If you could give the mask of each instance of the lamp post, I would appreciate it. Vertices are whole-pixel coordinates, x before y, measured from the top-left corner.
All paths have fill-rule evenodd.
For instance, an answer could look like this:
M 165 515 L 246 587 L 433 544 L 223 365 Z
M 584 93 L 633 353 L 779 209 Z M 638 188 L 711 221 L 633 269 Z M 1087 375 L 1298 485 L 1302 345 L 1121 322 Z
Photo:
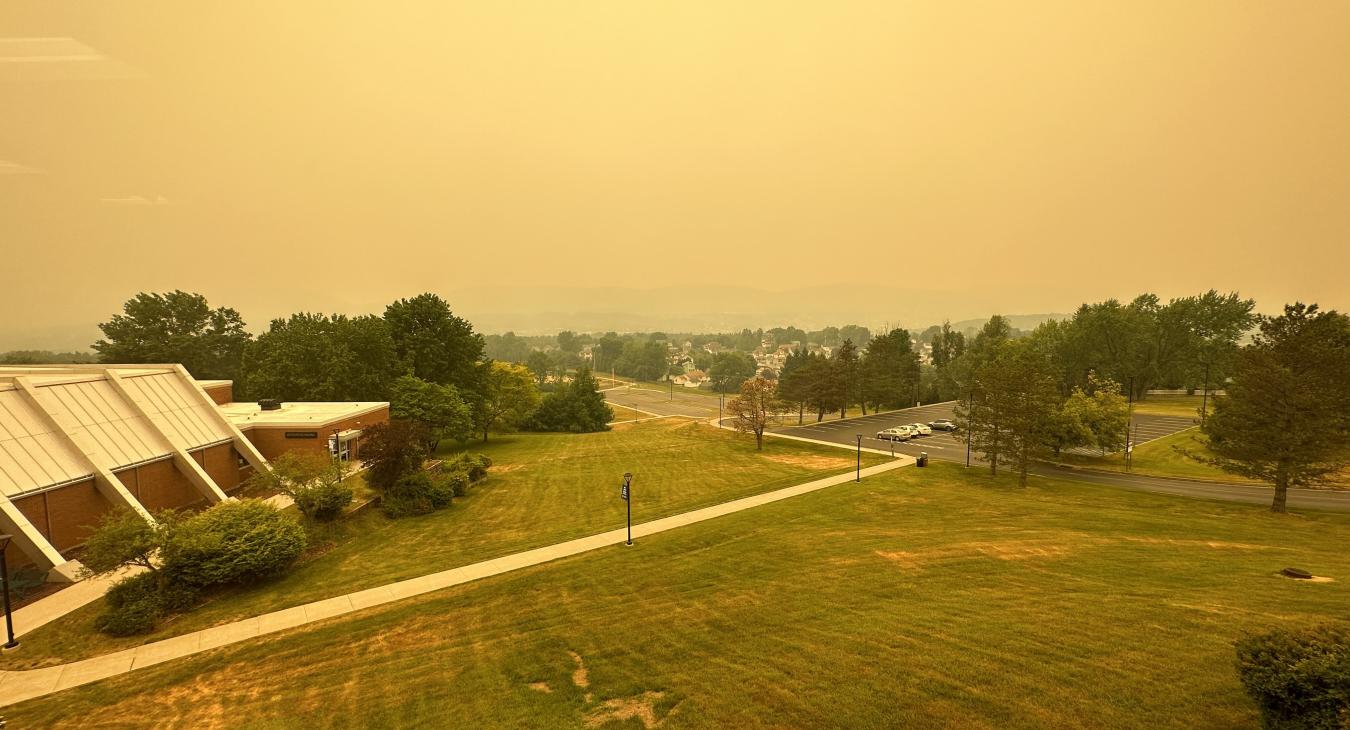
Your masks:
M 861 458 L 861 442 L 863 437 L 862 434 L 857 434 L 856 438 L 857 440 L 857 454 L 856 469 L 855 482 L 860 482 Z
M 626 546 L 632 546 L 631 519 L 631 486 L 632 474 L 627 472 L 623 476 L 623 481 L 621 495 L 626 503 L 627 513 L 627 535 Z
M 5 616 L 7 635 L 7 641 L 3 646 L 3 650 L 8 651 L 17 648 L 19 643 L 15 637 L 13 625 L 10 595 L 10 580 L 5 553 L 12 538 L 9 534 L 0 535 L 0 578 L 3 582 L 3 605 Z
M 724 402 L 725 394 L 719 394 L 719 408 L 718 427 L 721 429 L 722 425 Z

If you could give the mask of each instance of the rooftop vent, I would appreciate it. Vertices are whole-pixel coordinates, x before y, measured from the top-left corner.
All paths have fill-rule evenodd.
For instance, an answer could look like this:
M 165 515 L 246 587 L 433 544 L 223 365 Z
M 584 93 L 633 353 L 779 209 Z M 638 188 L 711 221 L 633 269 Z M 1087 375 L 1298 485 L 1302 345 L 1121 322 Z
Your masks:
M 261 411 L 272 411 L 281 409 L 281 402 L 276 399 L 262 399 L 257 402 Z

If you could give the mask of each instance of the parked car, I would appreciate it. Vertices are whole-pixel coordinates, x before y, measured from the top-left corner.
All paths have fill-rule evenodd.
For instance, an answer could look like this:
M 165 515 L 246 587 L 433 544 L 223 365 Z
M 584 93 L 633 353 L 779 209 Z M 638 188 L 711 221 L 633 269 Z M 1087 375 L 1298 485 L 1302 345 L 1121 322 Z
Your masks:
M 932 428 L 925 424 L 921 423 L 916 423 L 908 425 L 913 431 L 915 435 L 931 435 L 933 431 Z
M 957 425 L 949 419 L 938 419 L 928 424 L 931 429 L 935 431 L 945 431 L 949 432 L 958 430 Z
M 908 440 L 914 436 L 913 429 L 907 426 L 899 426 L 879 431 L 876 435 L 877 440 L 902 441 Z

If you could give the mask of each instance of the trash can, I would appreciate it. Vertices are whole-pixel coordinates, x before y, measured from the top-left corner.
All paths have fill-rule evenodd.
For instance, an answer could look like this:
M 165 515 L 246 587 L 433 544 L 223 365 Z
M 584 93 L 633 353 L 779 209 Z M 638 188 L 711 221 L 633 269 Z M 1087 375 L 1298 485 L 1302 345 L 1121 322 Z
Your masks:
M 928 456 L 926 452 L 921 452 L 916 461 L 916 467 L 926 467 L 928 463 Z

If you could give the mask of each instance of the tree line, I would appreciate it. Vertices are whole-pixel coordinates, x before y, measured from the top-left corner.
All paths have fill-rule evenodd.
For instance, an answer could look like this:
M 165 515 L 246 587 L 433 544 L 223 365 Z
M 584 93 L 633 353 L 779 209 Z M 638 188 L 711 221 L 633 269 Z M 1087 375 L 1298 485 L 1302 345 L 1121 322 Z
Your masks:
M 1272 511 L 1285 512 L 1289 487 L 1319 487 L 1339 479 L 1350 466 L 1350 317 L 1301 303 L 1287 305 L 1279 316 L 1252 315 L 1252 301 L 1210 293 L 1160 305 L 1149 295 L 1123 306 L 1113 302 L 1082 307 L 1072 320 L 1045 323 L 1027 336 L 1013 340 L 997 317 L 989 322 L 971 345 L 945 365 L 958 389 L 957 421 L 972 449 L 982 454 L 992 472 L 1011 465 L 1024 485 L 1030 463 L 1040 456 L 1074 446 L 1095 445 L 1106 451 L 1124 447 L 1128 432 L 1127 400 L 1145 398 L 1150 387 L 1183 379 L 1224 388 L 1211 400 L 1213 413 L 1197 410 L 1206 449 L 1182 453 L 1233 474 L 1265 481 L 1273 486 Z
M 232 379 L 237 400 L 270 398 L 285 401 L 390 401 L 392 417 L 420 422 L 437 438 L 465 439 L 476 433 L 486 439 L 490 431 L 529 427 L 551 430 L 602 430 L 611 417 L 590 376 L 578 374 L 567 388 L 547 382 L 527 366 L 492 359 L 485 351 L 485 340 L 439 296 L 428 293 L 391 302 L 381 315 L 344 316 L 301 312 L 273 320 L 266 331 L 253 338 L 236 309 L 210 306 L 201 294 L 176 291 L 165 293 L 140 293 L 125 303 L 122 313 L 99 325 L 105 336 L 92 345 L 102 363 L 182 363 L 196 379 Z

